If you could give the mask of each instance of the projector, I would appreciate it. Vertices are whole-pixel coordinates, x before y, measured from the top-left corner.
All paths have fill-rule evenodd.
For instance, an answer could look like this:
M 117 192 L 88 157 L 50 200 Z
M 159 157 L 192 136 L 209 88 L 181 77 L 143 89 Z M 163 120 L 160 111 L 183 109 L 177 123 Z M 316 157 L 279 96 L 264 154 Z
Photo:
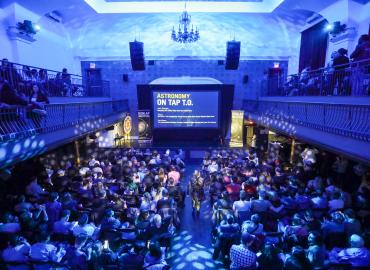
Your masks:
M 30 43 L 36 41 L 34 37 L 39 30 L 40 30 L 40 26 L 38 24 L 34 24 L 32 21 L 28 20 L 24 20 L 23 22 L 18 22 L 16 26 L 9 26 L 7 30 L 8 36 L 9 34 L 10 39 L 23 41 L 27 43 Z

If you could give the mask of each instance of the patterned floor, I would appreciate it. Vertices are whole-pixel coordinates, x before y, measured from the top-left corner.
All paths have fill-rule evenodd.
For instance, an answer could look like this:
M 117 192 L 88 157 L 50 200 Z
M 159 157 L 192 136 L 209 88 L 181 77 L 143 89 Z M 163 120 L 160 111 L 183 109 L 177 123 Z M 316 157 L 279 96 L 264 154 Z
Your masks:
M 174 270 L 181 270 L 183 269 L 188 270 L 195 269 L 199 270 L 206 269 L 225 269 L 221 261 L 213 261 L 212 257 L 213 249 L 211 245 L 211 209 L 210 204 L 207 200 L 202 203 L 200 217 L 193 217 L 192 215 L 191 202 L 190 197 L 186 197 L 185 207 L 181 213 L 181 229 L 172 241 L 172 248 L 169 257 L 170 257 L 169 262 Z M 187 164 L 186 171 L 183 183 L 185 187 L 195 169 L 198 169 L 199 164 Z

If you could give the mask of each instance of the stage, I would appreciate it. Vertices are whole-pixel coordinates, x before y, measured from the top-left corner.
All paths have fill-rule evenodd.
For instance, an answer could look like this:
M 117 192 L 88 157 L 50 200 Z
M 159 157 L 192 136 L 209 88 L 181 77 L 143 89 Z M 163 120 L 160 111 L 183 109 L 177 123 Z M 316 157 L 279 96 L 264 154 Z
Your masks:
M 186 141 L 177 141 L 167 142 L 161 141 L 157 142 L 149 141 L 143 141 L 135 139 L 134 140 L 122 139 L 119 141 L 117 141 L 113 148 L 120 149 L 125 149 L 129 148 L 158 150 L 159 153 L 164 153 L 168 149 L 172 152 L 182 149 L 184 152 L 186 160 L 193 159 L 201 159 L 204 157 L 205 153 L 213 150 L 230 149 L 243 149 L 239 148 L 231 147 L 229 139 L 223 142 L 219 141 L 221 140 L 209 141 L 196 142 Z M 110 149 L 113 147 L 109 147 Z

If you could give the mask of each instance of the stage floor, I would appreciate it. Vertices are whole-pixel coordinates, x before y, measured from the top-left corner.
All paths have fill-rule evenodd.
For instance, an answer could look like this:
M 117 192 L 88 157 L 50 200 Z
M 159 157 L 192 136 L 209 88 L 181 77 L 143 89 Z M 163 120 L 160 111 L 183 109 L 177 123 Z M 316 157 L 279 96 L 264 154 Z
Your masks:
M 160 149 L 165 148 L 169 148 L 173 149 L 176 148 L 187 149 L 192 148 L 190 149 L 205 148 L 229 148 L 231 143 L 227 140 L 222 143 L 219 141 L 158 141 L 150 141 L 132 140 L 122 139 L 120 140 L 116 140 L 113 147 L 116 148 L 128 148 L 132 147 L 137 148 L 156 148 Z
M 160 152 L 164 152 L 168 149 L 174 151 L 181 149 L 184 151 L 186 159 L 202 159 L 205 155 L 205 153 L 216 149 L 227 149 L 231 148 L 228 140 L 223 143 L 223 144 L 219 141 L 202 141 L 198 142 L 192 141 L 179 141 L 155 142 L 151 141 L 129 140 L 121 140 L 116 142 L 113 148 L 123 148 L 121 149 L 129 148 L 154 149 Z M 234 149 L 238 148 L 232 147 Z

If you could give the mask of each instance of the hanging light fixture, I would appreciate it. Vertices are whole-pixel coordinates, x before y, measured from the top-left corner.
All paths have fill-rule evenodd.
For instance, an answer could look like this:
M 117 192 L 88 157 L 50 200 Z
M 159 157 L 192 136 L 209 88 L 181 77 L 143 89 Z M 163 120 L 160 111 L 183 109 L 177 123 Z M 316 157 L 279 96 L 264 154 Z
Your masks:
M 181 15 L 179 21 L 178 31 L 176 34 L 175 27 L 173 27 L 171 35 L 171 39 L 176 42 L 183 43 L 192 43 L 198 41 L 200 37 L 198 27 L 195 28 L 195 32 L 192 24 L 190 30 L 191 17 L 188 13 L 186 9 L 186 2 L 185 4 L 185 9 Z

